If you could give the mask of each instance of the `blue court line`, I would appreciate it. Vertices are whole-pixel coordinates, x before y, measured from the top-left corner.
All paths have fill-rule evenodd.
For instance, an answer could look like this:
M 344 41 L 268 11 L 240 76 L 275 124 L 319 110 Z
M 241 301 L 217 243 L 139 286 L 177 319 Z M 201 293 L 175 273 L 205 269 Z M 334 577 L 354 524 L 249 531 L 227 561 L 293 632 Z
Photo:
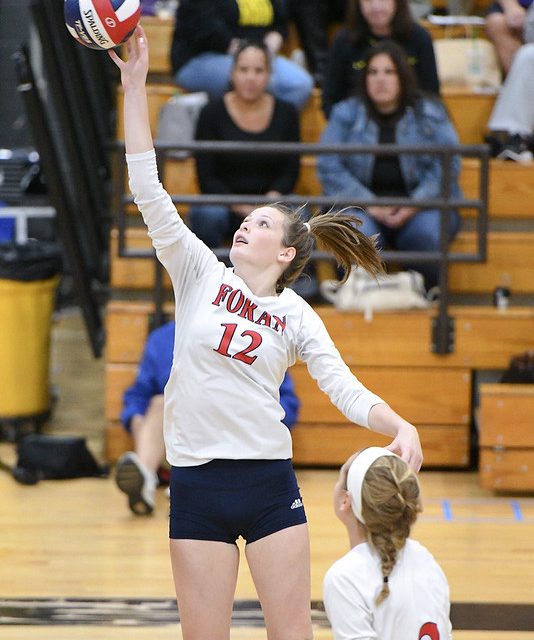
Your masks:
M 458 523 L 489 523 L 515 525 L 519 523 L 515 518 L 511 517 L 485 516 L 454 516 L 454 518 L 447 519 L 442 516 L 436 516 L 426 515 L 423 513 L 418 520 L 425 521 L 443 522 L 444 519 L 453 524 Z M 524 518 L 519 522 L 526 525 L 534 524 L 534 518 Z
M 520 503 L 519 502 L 514 500 L 511 503 L 512 508 L 514 515 L 516 521 L 523 521 L 523 516 Z
M 433 504 L 440 504 L 442 515 L 428 515 L 422 514 L 421 518 L 428 521 L 467 522 L 487 522 L 507 524 L 513 524 L 517 523 L 528 524 L 534 524 L 534 517 L 525 517 L 522 509 L 534 506 L 534 500 L 528 498 L 522 499 L 511 500 L 507 498 L 458 498 L 444 499 L 432 498 L 424 501 L 426 505 Z M 491 515 L 487 516 L 479 515 L 464 516 L 453 515 L 453 505 L 470 505 L 492 505 L 501 506 L 505 505 L 511 508 L 511 515 Z
M 519 498 L 511 500 L 509 497 L 469 498 L 457 497 L 447 499 L 452 503 L 465 504 L 504 504 L 508 503 L 510 504 L 516 502 L 534 508 L 534 498 Z M 441 503 L 443 499 L 439 498 L 425 498 L 424 503 Z
M 447 521 L 451 521 L 453 519 L 451 507 L 450 502 L 448 499 L 444 499 L 443 501 L 442 499 L 442 506 L 444 519 Z

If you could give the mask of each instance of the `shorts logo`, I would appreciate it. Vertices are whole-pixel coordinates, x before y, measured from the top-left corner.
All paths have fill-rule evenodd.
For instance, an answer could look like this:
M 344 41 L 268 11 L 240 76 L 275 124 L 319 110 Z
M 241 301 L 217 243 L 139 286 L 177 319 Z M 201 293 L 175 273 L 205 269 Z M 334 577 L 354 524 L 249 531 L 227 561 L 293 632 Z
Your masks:
M 295 499 L 290 508 L 291 509 L 303 508 L 303 504 L 301 498 L 297 498 L 299 499 Z

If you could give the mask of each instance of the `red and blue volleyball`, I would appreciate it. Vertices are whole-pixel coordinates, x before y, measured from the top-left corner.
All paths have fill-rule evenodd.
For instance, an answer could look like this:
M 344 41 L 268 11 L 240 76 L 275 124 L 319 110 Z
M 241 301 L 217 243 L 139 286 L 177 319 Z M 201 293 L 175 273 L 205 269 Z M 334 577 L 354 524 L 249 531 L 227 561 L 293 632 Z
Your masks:
M 140 0 L 65 0 L 64 7 L 64 15 L 66 27 L 72 36 L 80 43 L 89 48 L 100 50 L 107 50 L 118 46 L 125 42 L 132 34 L 138 23 L 141 15 Z

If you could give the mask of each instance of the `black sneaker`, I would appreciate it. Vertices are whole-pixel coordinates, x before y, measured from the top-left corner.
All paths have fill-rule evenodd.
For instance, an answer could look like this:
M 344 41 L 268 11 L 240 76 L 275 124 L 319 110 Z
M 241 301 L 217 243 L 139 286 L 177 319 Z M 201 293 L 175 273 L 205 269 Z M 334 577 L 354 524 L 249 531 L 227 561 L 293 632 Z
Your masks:
M 154 507 L 155 490 L 158 482 L 156 474 L 147 469 L 134 452 L 125 452 L 117 462 L 115 480 L 119 489 L 128 496 L 129 506 L 132 512 L 137 515 L 149 515 L 153 513 Z
M 484 141 L 489 147 L 490 157 L 495 158 L 503 151 L 505 140 L 507 136 L 505 137 L 496 133 L 494 134 L 489 134 L 484 137 Z

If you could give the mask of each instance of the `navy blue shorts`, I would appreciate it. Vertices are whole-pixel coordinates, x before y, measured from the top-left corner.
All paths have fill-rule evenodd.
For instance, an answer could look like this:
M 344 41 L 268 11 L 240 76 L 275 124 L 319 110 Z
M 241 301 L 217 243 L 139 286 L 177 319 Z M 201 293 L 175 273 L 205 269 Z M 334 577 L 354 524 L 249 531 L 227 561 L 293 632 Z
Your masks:
M 203 465 L 188 467 L 172 467 L 170 479 L 170 538 L 218 541 L 234 544 L 239 536 L 250 543 L 283 529 L 307 522 L 306 516 L 295 474 L 290 460 L 214 460 Z

